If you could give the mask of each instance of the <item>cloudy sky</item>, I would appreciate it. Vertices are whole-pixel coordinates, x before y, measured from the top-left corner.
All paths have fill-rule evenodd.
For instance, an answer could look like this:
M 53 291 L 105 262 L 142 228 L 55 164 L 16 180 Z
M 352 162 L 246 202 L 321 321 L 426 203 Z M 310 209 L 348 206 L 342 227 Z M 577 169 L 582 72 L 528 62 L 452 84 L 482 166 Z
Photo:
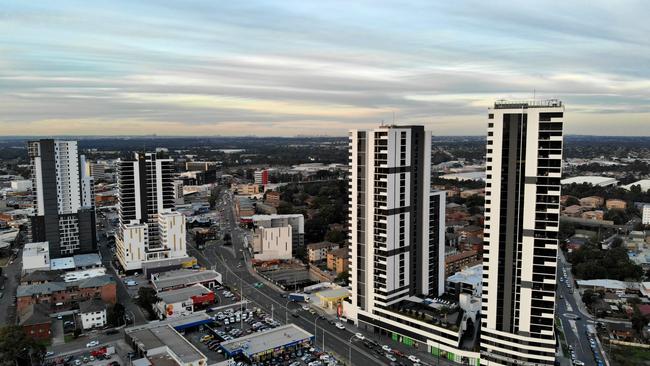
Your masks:
M 132 135 L 136 134 L 187 135 L 344 135 L 349 128 L 372 127 L 382 121 L 425 124 L 438 135 L 483 135 L 487 108 L 495 99 L 545 97 L 561 98 L 566 104 L 566 133 L 578 134 L 621 135 L 650 135 L 650 2 L 646 1 L 397 1 L 312 1 L 308 0 L 244 1 L 134 1 L 44 1 L 2 0 L 0 8 L 0 135 Z

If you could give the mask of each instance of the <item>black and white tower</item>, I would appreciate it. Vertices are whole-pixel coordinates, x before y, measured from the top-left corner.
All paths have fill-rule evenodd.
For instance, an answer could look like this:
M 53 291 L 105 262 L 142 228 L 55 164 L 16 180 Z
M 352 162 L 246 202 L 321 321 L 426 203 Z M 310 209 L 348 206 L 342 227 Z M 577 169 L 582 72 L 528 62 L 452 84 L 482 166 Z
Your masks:
M 489 111 L 488 120 L 483 276 L 481 335 L 481 365 L 553 365 L 555 360 L 554 315 L 560 205 L 560 182 L 562 170 L 563 130 L 563 104 L 557 100 L 523 102 L 497 101 Z

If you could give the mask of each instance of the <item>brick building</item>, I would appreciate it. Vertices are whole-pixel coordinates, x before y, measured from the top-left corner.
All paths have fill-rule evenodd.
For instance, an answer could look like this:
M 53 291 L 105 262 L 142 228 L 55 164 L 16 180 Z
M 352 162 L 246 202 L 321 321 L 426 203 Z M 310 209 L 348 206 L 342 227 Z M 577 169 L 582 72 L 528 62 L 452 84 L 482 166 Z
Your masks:
M 51 318 L 49 315 L 49 310 L 47 305 L 43 304 L 31 304 L 19 312 L 19 324 L 27 336 L 37 341 L 50 339 L 51 335 Z
M 464 269 L 475 265 L 481 263 L 481 260 L 478 255 L 478 252 L 474 250 L 467 250 L 465 251 L 449 255 L 445 257 L 445 278 Z
M 347 271 L 349 266 L 349 258 L 348 247 L 343 247 L 331 251 L 327 253 L 327 267 L 330 271 L 334 271 L 338 274 L 342 273 Z
M 266 193 L 266 197 L 265 202 L 270 205 L 274 207 L 278 207 L 280 203 L 281 199 L 281 195 L 279 192 L 273 191 L 269 191 Z
M 17 289 L 17 311 L 20 312 L 35 304 L 49 304 L 50 307 L 69 308 L 73 307 L 82 301 L 97 298 L 107 303 L 116 304 L 116 283 L 114 278 L 109 275 L 103 275 L 82 280 L 71 282 L 50 282 L 27 285 L 20 285 Z

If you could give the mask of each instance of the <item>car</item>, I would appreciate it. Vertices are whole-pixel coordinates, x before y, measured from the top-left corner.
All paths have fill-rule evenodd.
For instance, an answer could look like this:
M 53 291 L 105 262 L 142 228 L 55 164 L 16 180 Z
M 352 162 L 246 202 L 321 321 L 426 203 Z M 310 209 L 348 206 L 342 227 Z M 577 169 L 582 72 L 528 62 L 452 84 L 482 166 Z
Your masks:
M 389 352 L 392 352 L 392 349 L 388 346 L 387 345 L 383 345 L 381 348 L 383 351 L 391 353 Z
M 92 362 L 95 360 L 95 357 L 92 355 L 89 356 L 89 361 Z
M 99 341 L 95 340 L 92 341 L 86 344 L 86 348 L 94 347 L 99 345 Z
M 45 357 L 49 357 L 54 355 L 55 353 L 51 351 L 49 351 L 45 353 Z
M 307 311 L 311 308 L 308 307 L 310 306 L 304 305 L 300 308 L 302 308 L 302 310 Z
M 344 330 L 345 328 L 345 327 L 342 323 L 338 322 L 334 325 L 339 329 Z
M 74 365 L 77 366 L 78 366 L 82 365 L 82 361 L 79 359 L 78 359 L 74 361 Z
M 393 355 L 389 353 L 386 353 L 384 356 L 391 361 L 396 362 L 397 360 L 397 358 Z
M 420 359 L 413 355 L 409 355 L 411 356 L 408 356 L 408 360 L 414 363 L 420 363 Z
M 363 334 L 359 333 L 355 333 L 355 337 L 361 340 L 364 340 L 365 338 L 365 336 Z

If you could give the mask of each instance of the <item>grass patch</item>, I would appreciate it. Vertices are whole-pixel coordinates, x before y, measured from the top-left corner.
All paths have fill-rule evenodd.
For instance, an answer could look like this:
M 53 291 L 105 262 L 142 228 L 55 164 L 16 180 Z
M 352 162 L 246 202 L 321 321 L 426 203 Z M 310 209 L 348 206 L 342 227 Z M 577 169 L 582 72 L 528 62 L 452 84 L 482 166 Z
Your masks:
M 650 365 L 650 349 L 647 348 L 631 347 L 612 345 L 608 355 L 612 366 L 646 366 Z

